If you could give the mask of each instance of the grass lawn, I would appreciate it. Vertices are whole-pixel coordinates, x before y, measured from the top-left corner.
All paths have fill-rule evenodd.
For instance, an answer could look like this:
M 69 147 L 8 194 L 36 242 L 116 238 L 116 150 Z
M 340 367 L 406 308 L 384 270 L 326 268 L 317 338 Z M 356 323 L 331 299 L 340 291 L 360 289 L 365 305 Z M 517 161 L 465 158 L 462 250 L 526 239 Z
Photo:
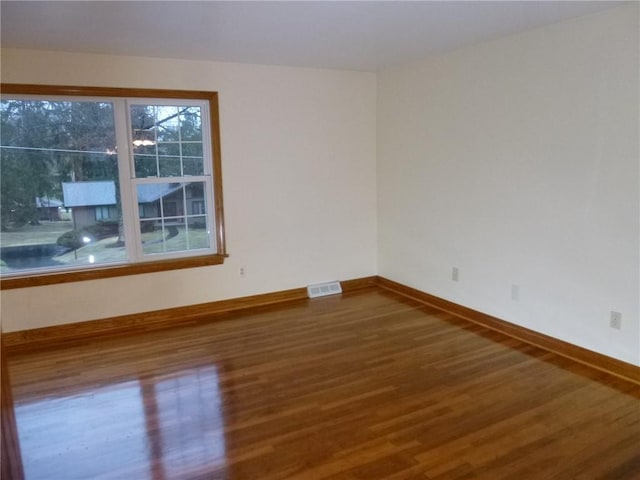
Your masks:
M 73 223 L 69 220 L 63 221 L 43 221 L 38 225 L 30 225 L 28 224 L 8 232 L 0 232 L 0 246 L 5 247 L 23 245 L 28 245 L 51 244 L 55 243 L 59 236 L 68 231 L 73 229 Z

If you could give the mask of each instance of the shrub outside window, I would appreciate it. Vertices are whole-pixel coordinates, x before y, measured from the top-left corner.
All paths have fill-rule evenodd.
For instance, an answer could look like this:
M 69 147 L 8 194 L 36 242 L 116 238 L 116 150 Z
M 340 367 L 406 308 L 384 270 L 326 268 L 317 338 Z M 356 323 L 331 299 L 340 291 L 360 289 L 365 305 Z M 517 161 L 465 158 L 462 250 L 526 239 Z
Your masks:
M 217 93 L 207 92 L 14 85 L 4 84 L 0 106 L 1 148 L 0 179 L 0 271 L 3 289 L 123 275 L 222 263 L 225 254 Z

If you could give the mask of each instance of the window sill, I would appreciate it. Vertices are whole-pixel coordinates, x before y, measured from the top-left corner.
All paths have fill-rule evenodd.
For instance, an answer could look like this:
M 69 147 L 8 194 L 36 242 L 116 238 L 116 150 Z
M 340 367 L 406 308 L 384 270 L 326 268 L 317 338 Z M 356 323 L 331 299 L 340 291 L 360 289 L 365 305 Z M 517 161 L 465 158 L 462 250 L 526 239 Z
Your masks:
M 77 270 L 70 272 L 63 272 L 27 275 L 0 279 L 0 290 L 4 290 L 33 287 L 90 280 L 94 280 L 115 277 L 158 272 L 207 266 L 222 264 L 227 255 L 210 255 L 168 260 L 104 267 L 95 267 L 85 270 Z

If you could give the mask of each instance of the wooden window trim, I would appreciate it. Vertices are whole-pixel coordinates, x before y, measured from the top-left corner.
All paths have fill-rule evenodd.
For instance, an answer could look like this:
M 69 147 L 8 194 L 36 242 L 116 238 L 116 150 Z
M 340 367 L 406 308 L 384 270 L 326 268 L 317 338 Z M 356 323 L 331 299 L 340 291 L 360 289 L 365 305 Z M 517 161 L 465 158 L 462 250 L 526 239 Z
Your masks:
M 0 278 L 0 290 L 39 286 L 99 279 L 198 267 L 221 264 L 228 255 L 226 251 L 223 206 L 221 154 L 218 93 L 203 91 L 129 88 L 71 86 L 27 84 L 15 84 L 1 83 L 0 90 L 1 94 L 26 95 L 93 97 L 165 98 L 173 99 L 206 100 L 209 104 L 211 146 L 213 158 L 213 174 L 215 233 L 217 252 L 213 254 L 173 259 L 133 263 L 101 267 L 79 268 L 71 271 L 29 274 L 7 278 Z

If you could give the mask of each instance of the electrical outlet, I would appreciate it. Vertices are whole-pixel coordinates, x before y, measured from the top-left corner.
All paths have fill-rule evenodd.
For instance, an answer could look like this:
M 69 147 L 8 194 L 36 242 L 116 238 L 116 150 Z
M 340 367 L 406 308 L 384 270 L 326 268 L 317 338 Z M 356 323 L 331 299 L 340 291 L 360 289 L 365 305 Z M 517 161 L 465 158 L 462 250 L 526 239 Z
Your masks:
M 511 290 L 511 299 L 515 301 L 518 301 L 520 298 L 520 289 L 519 285 L 513 284 Z
M 451 277 L 452 281 L 458 282 L 459 280 L 459 271 L 458 267 L 453 267 Z
M 243 266 L 239 268 L 239 276 L 241 277 L 245 277 L 246 275 L 246 267 Z
M 612 311 L 610 313 L 610 326 L 611 328 L 620 330 L 621 329 L 622 315 L 620 312 Z

